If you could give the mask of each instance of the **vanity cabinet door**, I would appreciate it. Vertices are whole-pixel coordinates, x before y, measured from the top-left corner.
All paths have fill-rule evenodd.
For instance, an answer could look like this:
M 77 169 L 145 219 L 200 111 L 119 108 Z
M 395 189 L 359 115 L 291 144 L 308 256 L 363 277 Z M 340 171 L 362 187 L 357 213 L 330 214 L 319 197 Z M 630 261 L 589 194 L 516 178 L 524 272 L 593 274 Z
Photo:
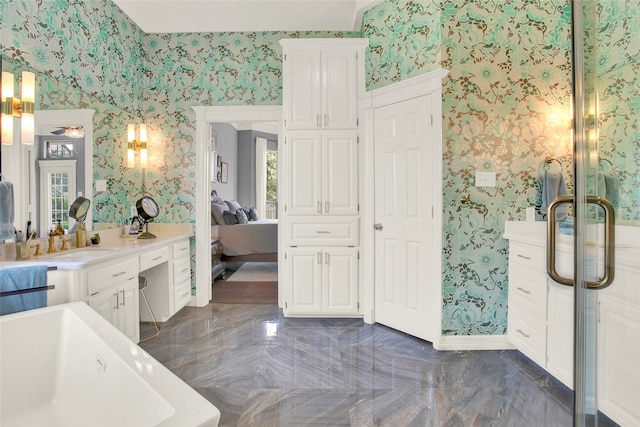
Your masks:
M 116 297 L 115 293 L 111 292 L 103 292 L 89 299 L 88 304 L 93 309 L 104 318 L 112 324 L 117 327 L 118 318 L 117 315 L 117 304 Z
M 133 277 L 111 288 L 104 290 L 92 297 L 88 301 L 88 305 L 101 315 L 133 341 L 137 343 L 139 340 L 139 307 L 138 282 L 137 277 Z

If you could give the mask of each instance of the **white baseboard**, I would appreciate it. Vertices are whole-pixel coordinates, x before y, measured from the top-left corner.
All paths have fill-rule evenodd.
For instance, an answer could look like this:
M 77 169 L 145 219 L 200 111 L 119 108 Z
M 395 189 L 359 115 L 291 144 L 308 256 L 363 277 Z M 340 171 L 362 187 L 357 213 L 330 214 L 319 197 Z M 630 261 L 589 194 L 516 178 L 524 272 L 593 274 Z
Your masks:
M 442 335 L 439 343 L 434 342 L 433 345 L 436 350 L 458 350 L 462 351 L 473 350 L 501 350 L 516 349 L 512 344 L 508 342 L 507 335 L 491 335 L 455 336 L 446 336 Z

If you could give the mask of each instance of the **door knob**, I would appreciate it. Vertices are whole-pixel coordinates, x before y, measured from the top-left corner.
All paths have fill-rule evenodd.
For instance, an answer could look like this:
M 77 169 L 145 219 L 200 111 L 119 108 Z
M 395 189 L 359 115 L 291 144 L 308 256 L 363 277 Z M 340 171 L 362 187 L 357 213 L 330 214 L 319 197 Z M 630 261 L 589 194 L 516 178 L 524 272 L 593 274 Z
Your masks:
M 383 225 L 381 223 L 378 223 L 374 224 L 374 229 L 378 231 L 382 230 L 383 229 Z

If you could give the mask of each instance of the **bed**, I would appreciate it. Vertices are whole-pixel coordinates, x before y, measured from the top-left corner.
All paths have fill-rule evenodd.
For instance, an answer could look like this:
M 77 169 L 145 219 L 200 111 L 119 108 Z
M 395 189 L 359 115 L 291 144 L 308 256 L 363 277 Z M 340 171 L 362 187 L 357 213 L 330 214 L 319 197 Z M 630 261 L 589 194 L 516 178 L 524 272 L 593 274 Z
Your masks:
M 219 241 L 223 247 L 222 256 L 222 261 L 257 261 L 270 262 L 277 261 L 278 241 L 278 219 L 269 219 L 259 218 L 256 211 L 250 212 L 250 209 L 241 207 L 236 201 L 222 201 L 213 190 L 211 197 L 211 204 L 212 208 L 211 225 L 212 258 L 214 254 L 214 242 Z M 237 215 L 237 220 L 233 217 Z

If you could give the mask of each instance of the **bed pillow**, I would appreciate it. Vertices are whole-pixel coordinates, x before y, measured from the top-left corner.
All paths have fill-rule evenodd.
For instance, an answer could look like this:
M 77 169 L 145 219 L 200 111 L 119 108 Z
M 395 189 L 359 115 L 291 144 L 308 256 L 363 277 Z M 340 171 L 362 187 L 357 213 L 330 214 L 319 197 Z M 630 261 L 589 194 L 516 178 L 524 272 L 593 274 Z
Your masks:
M 240 224 L 246 224 L 248 223 L 248 219 L 243 209 L 238 209 L 236 212 L 236 217 L 239 225 Z
M 227 225 L 231 225 L 238 224 L 238 219 L 235 213 L 234 213 L 230 211 L 226 210 L 223 213 L 223 223 Z
M 246 207 L 242 207 L 242 210 L 246 216 L 249 222 L 250 221 L 252 220 L 250 216 L 250 208 Z
M 235 213 L 238 209 L 242 209 L 242 206 L 235 200 L 231 200 L 229 201 L 225 201 L 225 202 L 228 206 L 229 211 L 233 213 Z
M 222 203 L 211 203 L 211 208 L 212 224 L 224 225 L 225 224 L 223 216 L 224 211 L 229 209 L 228 208 L 224 202 Z
M 250 212 L 249 216 L 250 220 L 255 221 L 259 219 L 259 217 L 257 209 L 255 207 L 251 207 L 253 208 L 250 208 Z

